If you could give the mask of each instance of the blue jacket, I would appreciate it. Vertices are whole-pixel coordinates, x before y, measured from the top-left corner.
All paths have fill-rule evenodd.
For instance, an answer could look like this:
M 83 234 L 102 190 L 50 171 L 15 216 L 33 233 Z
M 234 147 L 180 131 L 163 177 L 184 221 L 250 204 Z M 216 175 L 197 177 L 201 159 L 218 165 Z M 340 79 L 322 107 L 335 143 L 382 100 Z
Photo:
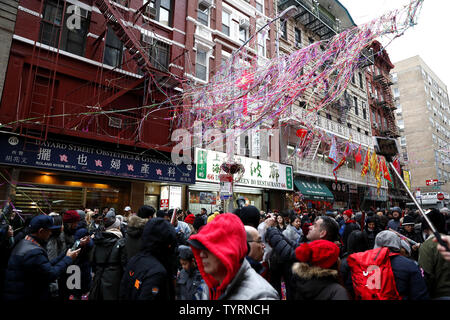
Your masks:
M 53 260 L 49 261 L 46 250 L 32 238 L 27 237 L 18 243 L 11 254 L 8 265 L 5 278 L 4 300 L 48 300 L 50 296 L 49 284 L 57 279 L 66 269 L 72 262 L 72 258 L 68 257 L 64 253 Z

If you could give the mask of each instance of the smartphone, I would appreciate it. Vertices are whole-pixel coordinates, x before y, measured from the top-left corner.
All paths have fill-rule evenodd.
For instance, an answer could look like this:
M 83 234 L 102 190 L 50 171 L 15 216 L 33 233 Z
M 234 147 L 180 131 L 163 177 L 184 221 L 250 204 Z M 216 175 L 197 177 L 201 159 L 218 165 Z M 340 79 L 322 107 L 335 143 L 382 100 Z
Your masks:
M 71 249 L 73 251 L 77 250 L 80 246 L 80 242 L 81 242 L 80 240 L 76 240 L 74 244 Z

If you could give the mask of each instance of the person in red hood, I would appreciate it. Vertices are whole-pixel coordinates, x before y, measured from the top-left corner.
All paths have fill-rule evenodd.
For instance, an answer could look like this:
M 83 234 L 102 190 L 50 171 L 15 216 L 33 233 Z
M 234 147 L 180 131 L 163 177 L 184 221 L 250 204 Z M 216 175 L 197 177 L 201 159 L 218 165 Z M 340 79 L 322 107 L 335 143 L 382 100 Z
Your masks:
M 209 289 L 211 300 L 279 300 L 279 295 L 273 287 L 251 267 L 249 263 L 245 258 L 248 251 L 245 228 L 241 220 L 236 214 L 229 213 L 219 215 L 212 221 L 200 229 L 199 233 L 191 236 L 188 241 L 194 254 L 199 270 Z

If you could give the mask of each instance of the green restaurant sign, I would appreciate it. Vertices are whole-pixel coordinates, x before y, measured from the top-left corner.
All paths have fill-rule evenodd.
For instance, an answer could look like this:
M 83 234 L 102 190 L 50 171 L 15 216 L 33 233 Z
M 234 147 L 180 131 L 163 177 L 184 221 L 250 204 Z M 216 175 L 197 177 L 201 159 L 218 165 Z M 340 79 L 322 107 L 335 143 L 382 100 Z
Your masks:
M 241 179 L 235 184 L 242 186 L 291 191 L 293 190 L 293 171 L 292 166 L 236 155 L 233 160 L 241 163 L 244 167 L 245 171 Z M 227 159 L 227 155 L 225 153 L 204 149 L 196 148 L 195 156 L 196 170 L 196 181 L 203 182 L 210 182 L 219 183 L 220 167 Z

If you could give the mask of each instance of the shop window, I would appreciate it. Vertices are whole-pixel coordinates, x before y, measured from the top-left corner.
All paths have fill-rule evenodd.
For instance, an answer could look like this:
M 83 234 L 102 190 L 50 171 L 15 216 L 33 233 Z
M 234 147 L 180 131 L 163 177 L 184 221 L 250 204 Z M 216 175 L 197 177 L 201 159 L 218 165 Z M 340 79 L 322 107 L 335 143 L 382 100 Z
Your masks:
M 63 15 L 64 1 L 47 0 L 44 5 L 41 23 L 40 35 L 39 39 L 41 43 L 57 48 L 59 47 L 60 49 L 80 56 L 84 56 L 87 34 L 89 26 L 89 13 L 87 10 L 78 7 L 78 11 L 72 11 L 68 10 L 64 15 L 64 22 L 63 19 Z M 67 18 L 75 14 L 80 18 L 80 27 L 68 27 Z M 67 10 L 69 4 L 65 6 Z

